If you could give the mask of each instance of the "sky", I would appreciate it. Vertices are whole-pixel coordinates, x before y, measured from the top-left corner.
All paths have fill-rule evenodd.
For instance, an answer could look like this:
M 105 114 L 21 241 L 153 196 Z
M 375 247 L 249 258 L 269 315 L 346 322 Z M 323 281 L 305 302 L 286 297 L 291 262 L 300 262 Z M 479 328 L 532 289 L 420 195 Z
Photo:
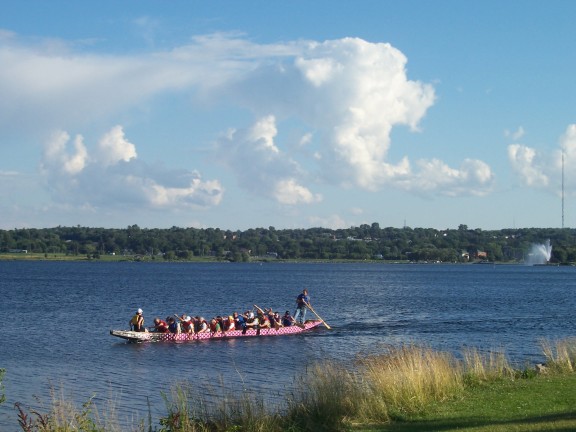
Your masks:
M 238 230 L 257 228 L 293 229 L 319 227 L 336 229 L 375 223 L 385 227 L 457 229 L 462 223 L 472 229 L 576 227 L 576 2 L 569 0 L 433 0 L 293 0 L 289 1 L 101 0 L 3 0 L 0 18 L 0 229 L 72 226 L 119 228 L 135 225 L 145 228 L 193 227 Z

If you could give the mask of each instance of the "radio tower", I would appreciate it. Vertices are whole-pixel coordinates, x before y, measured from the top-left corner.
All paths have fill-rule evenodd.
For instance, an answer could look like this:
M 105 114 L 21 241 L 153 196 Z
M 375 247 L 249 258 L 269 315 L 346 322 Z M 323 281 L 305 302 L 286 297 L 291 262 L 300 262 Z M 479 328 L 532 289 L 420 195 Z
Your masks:
M 564 227 L 564 148 L 562 148 L 562 182 L 561 201 L 562 214 L 561 216 L 562 220 L 561 224 L 562 230 Z

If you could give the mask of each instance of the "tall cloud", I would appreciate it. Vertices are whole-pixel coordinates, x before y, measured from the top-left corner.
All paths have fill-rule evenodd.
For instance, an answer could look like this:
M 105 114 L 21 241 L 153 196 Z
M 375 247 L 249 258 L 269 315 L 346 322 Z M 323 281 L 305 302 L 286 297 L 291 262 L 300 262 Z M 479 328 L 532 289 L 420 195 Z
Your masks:
M 278 118 L 277 127 L 280 131 L 293 119 L 298 119 L 309 131 L 305 135 L 306 146 L 311 149 L 320 176 L 328 183 L 376 191 L 384 187 L 397 187 L 408 191 L 457 195 L 482 195 L 489 192 L 495 180 L 490 167 L 482 161 L 467 159 L 457 168 L 451 168 L 438 159 L 416 162 L 416 172 L 406 156 L 395 162 L 387 160 L 391 144 L 391 132 L 394 127 L 405 126 L 416 132 L 420 122 L 435 100 L 435 93 L 431 85 L 408 79 L 406 71 L 407 58 L 399 51 L 387 43 L 371 43 L 354 37 L 324 42 L 303 42 L 291 46 L 291 51 L 261 64 L 254 70 L 221 89 L 221 94 L 234 98 L 261 116 L 273 114 Z M 286 147 L 295 145 L 287 142 Z

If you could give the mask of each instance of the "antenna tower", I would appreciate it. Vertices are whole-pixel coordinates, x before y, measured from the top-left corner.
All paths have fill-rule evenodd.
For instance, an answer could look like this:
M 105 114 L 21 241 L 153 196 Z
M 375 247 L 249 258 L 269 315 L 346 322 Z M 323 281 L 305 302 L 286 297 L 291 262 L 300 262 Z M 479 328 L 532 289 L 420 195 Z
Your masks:
M 563 230 L 564 226 L 564 148 L 562 148 L 562 187 L 561 198 L 562 202 L 561 206 L 562 210 L 562 216 L 561 214 L 562 221 L 561 226 Z

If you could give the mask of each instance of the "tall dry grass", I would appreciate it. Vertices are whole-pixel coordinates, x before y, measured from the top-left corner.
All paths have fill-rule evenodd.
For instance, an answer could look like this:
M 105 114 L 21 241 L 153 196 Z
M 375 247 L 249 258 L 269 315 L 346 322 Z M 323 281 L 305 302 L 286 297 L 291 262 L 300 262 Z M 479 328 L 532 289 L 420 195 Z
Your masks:
M 272 432 L 278 429 L 280 416 L 267 409 L 264 400 L 255 393 L 250 391 L 234 392 L 225 389 L 222 382 L 219 387 L 212 387 L 201 389 L 194 386 L 190 383 L 179 383 L 172 386 L 169 395 L 163 395 L 166 403 L 167 415 L 160 419 L 161 428 L 159 432 L 188 432 L 237 431 Z
M 336 431 L 343 430 L 349 419 L 356 417 L 361 409 L 365 395 L 360 385 L 356 374 L 337 363 L 327 361 L 310 367 L 298 381 L 292 396 L 288 401 L 288 410 L 284 417 L 285 421 L 285 427 L 296 430 L 311 431 Z
M 542 350 L 546 359 L 546 367 L 553 372 L 563 373 L 576 371 L 576 338 L 567 338 L 569 339 L 560 340 L 553 342 L 546 340 L 541 340 L 540 343 Z
M 463 351 L 463 364 L 462 369 L 464 381 L 468 385 L 476 385 L 483 382 L 487 382 L 505 378 L 513 378 L 517 376 L 518 372 L 510 364 L 505 354 L 500 351 L 495 351 L 487 353 L 481 353 L 475 348 L 468 348 Z
M 382 354 L 359 357 L 353 370 L 346 369 L 342 365 L 326 362 L 312 369 L 302 381 L 305 385 L 300 388 L 295 399 L 291 402 L 288 416 L 300 430 L 347 430 L 355 423 L 378 423 L 401 419 L 412 414 L 424 412 L 430 404 L 462 394 L 469 382 L 480 382 L 512 376 L 512 369 L 503 355 L 491 353 L 485 355 L 473 350 L 467 351 L 463 360 L 458 360 L 451 354 L 413 345 L 404 345 L 399 347 L 388 347 Z
M 409 345 L 410 346 L 390 347 L 385 354 L 367 357 L 360 362 L 362 367 L 361 372 L 365 381 L 369 384 L 368 388 L 371 396 L 368 400 L 379 399 L 379 404 L 384 403 L 388 408 L 388 412 L 395 416 L 421 411 L 428 404 L 433 401 L 440 401 L 462 390 L 463 386 L 461 366 L 452 355 L 426 348 Z

